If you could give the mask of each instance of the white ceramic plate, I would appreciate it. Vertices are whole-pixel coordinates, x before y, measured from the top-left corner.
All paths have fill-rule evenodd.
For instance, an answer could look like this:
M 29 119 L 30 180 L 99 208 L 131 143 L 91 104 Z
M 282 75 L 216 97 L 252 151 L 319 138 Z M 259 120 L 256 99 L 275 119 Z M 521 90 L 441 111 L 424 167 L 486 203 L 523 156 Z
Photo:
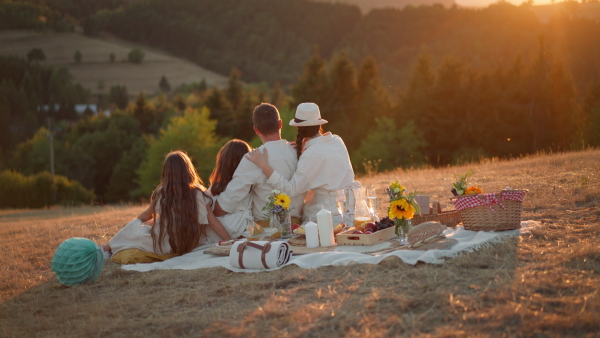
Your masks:
M 242 237 L 243 236 L 247 238 L 262 238 L 270 236 L 274 234 L 278 231 L 276 228 L 263 228 L 264 232 L 260 234 L 254 235 L 250 234 L 247 230 L 242 233 Z

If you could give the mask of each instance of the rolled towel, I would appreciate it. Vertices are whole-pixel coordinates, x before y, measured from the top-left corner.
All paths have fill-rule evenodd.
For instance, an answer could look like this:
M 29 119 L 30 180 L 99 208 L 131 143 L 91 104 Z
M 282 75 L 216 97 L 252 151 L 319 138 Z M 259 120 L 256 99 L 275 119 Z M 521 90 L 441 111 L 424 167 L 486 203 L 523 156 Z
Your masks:
M 408 236 L 408 241 L 410 245 L 414 245 L 426 240 L 434 237 L 439 236 L 445 231 L 446 227 L 442 224 L 438 222 L 426 222 L 418 225 L 414 227 L 409 231 Z
M 272 242 L 266 241 L 238 241 L 231 247 L 229 258 L 229 262 L 233 267 L 245 269 L 270 269 L 279 267 L 289 262 L 292 253 L 287 242 L 283 241 L 276 241 Z

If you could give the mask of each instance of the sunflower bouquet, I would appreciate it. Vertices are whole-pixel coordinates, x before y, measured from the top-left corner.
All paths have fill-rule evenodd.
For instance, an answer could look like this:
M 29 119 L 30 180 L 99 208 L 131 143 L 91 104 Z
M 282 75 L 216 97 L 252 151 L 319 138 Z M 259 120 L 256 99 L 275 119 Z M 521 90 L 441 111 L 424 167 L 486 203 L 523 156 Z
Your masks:
M 268 195 L 268 202 L 262 210 L 265 211 L 265 218 L 270 220 L 270 226 L 280 228 L 281 236 L 285 237 L 291 235 L 290 203 L 290 198 L 287 194 L 283 193 L 278 190 L 272 190 L 271 194 Z
M 461 196 L 471 194 L 478 194 L 482 193 L 482 189 L 477 186 L 478 185 L 472 186 L 468 186 L 468 181 L 469 177 L 475 173 L 471 168 L 466 174 L 462 175 L 454 175 L 458 179 L 457 182 L 453 183 L 453 187 L 451 190 L 454 196 Z
M 394 220 L 395 228 L 395 232 L 398 237 L 406 237 L 410 226 L 409 220 L 412 219 L 415 213 L 421 214 L 419 205 L 415 200 L 416 192 L 407 193 L 406 188 L 396 181 L 391 183 L 389 187 L 384 190 L 388 194 L 390 201 L 390 205 L 388 209 L 388 217 Z

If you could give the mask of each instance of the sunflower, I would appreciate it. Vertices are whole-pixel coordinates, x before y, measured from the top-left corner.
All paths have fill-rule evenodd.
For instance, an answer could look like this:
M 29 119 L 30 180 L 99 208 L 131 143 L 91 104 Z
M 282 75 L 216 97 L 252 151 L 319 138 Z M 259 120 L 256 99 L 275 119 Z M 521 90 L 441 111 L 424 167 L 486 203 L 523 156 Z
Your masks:
M 477 193 L 480 194 L 482 193 L 482 189 L 476 186 L 472 186 L 472 187 L 467 188 L 465 192 L 465 196 L 467 194 L 473 194 Z
M 414 212 L 415 214 L 415 209 L 413 205 L 407 200 L 403 198 L 399 199 L 391 202 L 388 214 L 389 217 L 393 219 L 393 218 L 402 219 L 402 218 L 409 219 L 413 218 Z
M 290 200 L 290 199 L 286 194 L 280 193 L 275 196 L 274 205 L 278 205 L 282 206 L 284 210 L 287 210 L 289 208 Z

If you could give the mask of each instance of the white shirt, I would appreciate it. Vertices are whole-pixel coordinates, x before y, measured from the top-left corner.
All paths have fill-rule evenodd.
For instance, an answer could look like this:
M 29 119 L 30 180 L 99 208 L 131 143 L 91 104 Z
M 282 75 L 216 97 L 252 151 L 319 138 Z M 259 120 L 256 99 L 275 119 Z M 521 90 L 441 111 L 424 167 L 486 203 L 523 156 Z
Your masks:
M 343 189 L 351 185 L 354 180 L 354 175 L 348 152 L 342 140 L 339 136 L 327 132 L 323 135 L 309 140 L 305 144 L 305 149 L 299 160 L 298 165 L 293 177 L 289 179 L 283 175 L 273 166 L 274 171 L 267 182 L 291 196 L 305 193 L 311 189 L 314 194 L 313 200 L 308 200 L 304 207 L 303 221 L 308 221 L 312 218 L 316 219 L 316 214 L 320 209 L 319 205 L 332 212 L 334 225 L 342 221 L 336 206 L 335 195 L 336 190 Z
M 241 161 L 226 189 L 216 198 L 222 210 L 231 213 L 239 209 L 239 206 L 249 193 L 252 197 L 252 213 L 255 221 L 260 220 L 266 220 L 265 213 L 262 209 L 268 202 L 268 195 L 275 189 L 273 185 L 267 182 L 267 180 L 261 169 L 244 157 Z M 290 179 L 295 172 L 298 161 L 295 149 L 286 140 L 268 141 L 259 148 L 263 153 L 266 147 L 269 157 L 269 165 L 283 177 Z M 293 195 L 287 194 L 291 197 L 290 210 L 291 216 L 301 218 L 303 203 L 305 192 Z

